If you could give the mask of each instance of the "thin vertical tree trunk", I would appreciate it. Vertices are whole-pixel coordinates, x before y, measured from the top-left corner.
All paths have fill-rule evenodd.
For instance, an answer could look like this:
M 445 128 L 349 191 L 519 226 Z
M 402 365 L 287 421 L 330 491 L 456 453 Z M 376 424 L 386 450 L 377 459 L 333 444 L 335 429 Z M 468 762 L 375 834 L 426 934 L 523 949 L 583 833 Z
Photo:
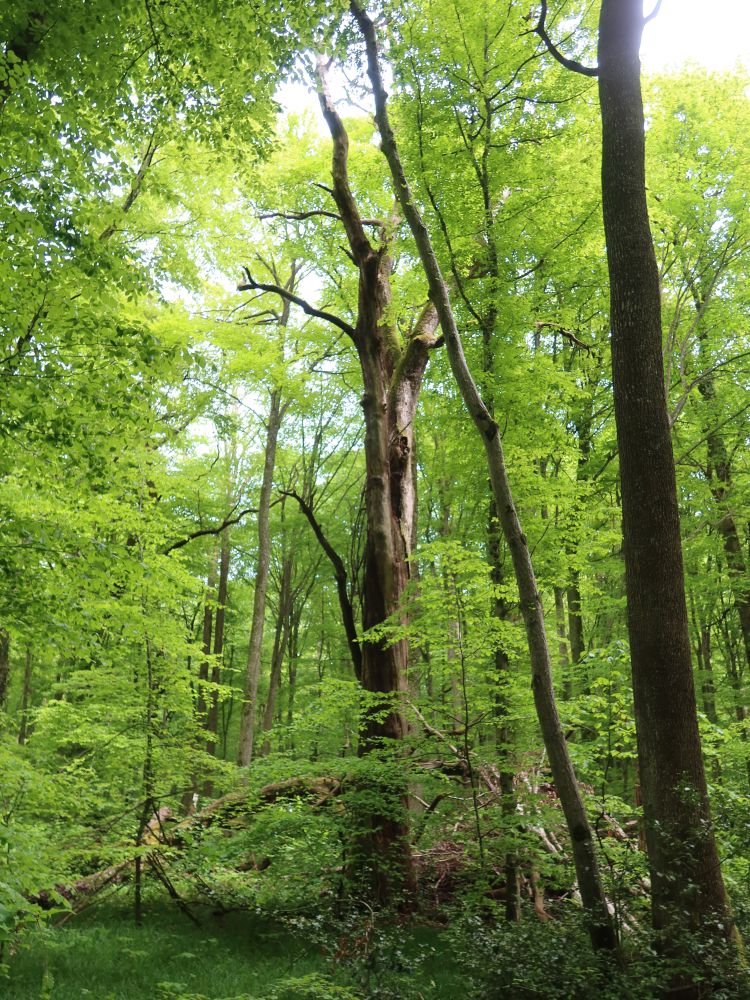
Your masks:
M 0 709 L 4 708 L 7 701 L 10 678 L 10 637 L 7 630 L 0 628 Z
M 32 690 L 32 670 L 33 666 L 32 647 L 28 645 L 26 651 L 20 710 L 21 719 L 18 736 L 18 745 L 24 745 L 28 737 L 29 729 L 29 718 Z
M 299 654 L 299 641 L 298 637 L 299 627 L 298 623 L 294 624 L 290 641 L 290 648 L 287 667 L 287 693 L 286 716 L 286 724 L 288 728 L 292 726 L 294 719 L 295 698 L 296 692 L 297 662 Z
M 653 923 L 663 934 L 666 949 L 680 955 L 688 931 L 725 937 L 731 926 L 710 814 L 698 726 L 685 595 L 677 493 L 663 373 L 660 287 L 646 201 L 644 117 L 640 85 L 639 51 L 644 20 L 641 0 L 602 0 L 599 29 L 599 90 L 602 120 L 602 200 L 610 283 L 613 382 L 622 496 L 622 513 L 629 633 L 641 786 L 652 887 Z M 684 997 L 697 997 L 701 989 L 689 974 L 674 985 Z
M 211 681 L 213 685 L 219 684 L 221 679 L 221 659 L 223 654 L 228 582 L 231 552 L 229 532 L 226 528 L 221 537 L 219 564 L 219 576 L 213 640 L 213 663 L 211 671 Z M 218 726 L 219 703 L 217 691 L 213 688 L 210 694 L 206 724 L 209 737 L 206 748 L 208 752 L 215 755 Z
M 570 700 L 572 696 L 572 682 L 568 650 L 569 646 L 566 630 L 565 599 L 565 593 L 562 587 L 555 585 L 554 593 L 556 633 L 558 640 L 558 654 L 563 676 L 563 700 Z
M 257 524 L 258 548 L 252 620 L 248 652 L 240 726 L 238 758 L 239 766 L 248 766 L 252 760 L 255 729 L 257 695 L 260 672 L 270 558 L 270 510 L 278 435 L 281 426 L 283 411 L 280 390 L 274 389 L 271 395 L 266 437 L 264 469 L 258 506 L 258 519 Z
M 271 668 L 268 693 L 263 715 L 262 729 L 265 736 L 261 752 L 266 757 L 270 751 L 270 741 L 267 735 L 273 727 L 283 665 L 289 642 L 292 610 L 292 575 L 294 560 L 292 552 L 286 552 L 283 557 L 278 609 L 271 663 Z
M 142 854 L 139 849 L 142 845 L 145 832 L 155 808 L 154 767 L 154 732 L 156 703 L 156 681 L 154 673 L 153 653 L 150 638 L 145 639 L 146 690 L 145 713 L 144 717 L 145 739 L 142 775 L 142 806 L 134 845 L 137 851 L 134 864 L 134 922 L 139 928 L 142 924 Z
M 210 660 L 212 644 L 214 610 L 216 595 L 217 561 L 216 553 L 212 552 L 208 576 L 204 608 L 202 635 L 202 652 L 203 656 L 199 667 L 196 706 L 197 714 L 201 725 L 205 728 L 207 721 L 207 710 L 206 687 L 210 670 Z
M 744 695 L 743 684 L 737 638 L 724 615 L 719 620 L 719 629 L 724 641 L 722 649 L 726 672 L 732 691 L 735 715 L 740 739 L 746 746 L 748 742 L 748 729 L 747 725 L 748 711 Z M 745 753 L 748 778 L 750 783 L 750 757 L 746 749 Z
M 611 949 L 617 945 L 599 872 L 592 831 L 567 748 L 555 701 L 550 657 L 544 625 L 543 611 L 526 539 L 521 528 L 508 480 L 499 428 L 480 396 L 466 361 L 448 290 L 429 235 L 419 212 L 405 175 L 387 113 L 387 97 L 378 62 L 377 40 L 374 25 L 361 6 L 352 0 L 350 7 L 365 40 L 369 75 L 375 100 L 376 116 L 383 152 L 389 165 L 398 199 L 413 236 L 429 283 L 430 297 L 437 310 L 452 370 L 462 397 L 483 442 L 498 516 L 512 559 L 526 631 L 532 669 L 532 687 L 538 716 L 556 788 L 571 836 L 571 845 L 582 899 L 587 912 L 592 942 L 596 948 Z
M 226 761 L 228 750 L 228 739 L 230 726 L 235 704 L 235 699 L 234 688 L 232 687 L 228 698 L 222 701 L 220 707 L 221 731 L 221 743 L 222 749 L 221 758 Z M 233 643 L 230 648 L 228 668 L 231 676 L 233 670 L 235 649 Z
M 698 621 L 693 595 L 690 599 L 691 613 L 695 638 L 695 649 L 703 702 L 703 709 L 708 719 L 714 724 L 718 724 L 718 717 L 715 696 L 716 692 L 713 675 L 711 639 L 711 628 L 710 623 Z
M 568 586 L 566 592 L 570 670 L 570 680 L 566 694 L 569 698 L 575 693 L 576 683 L 580 672 L 576 669 L 582 661 L 585 649 L 582 602 L 580 583 L 580 570 L 575 563 L 580 542 L 578 538 L 578 528 L 576 528 L 576 537 L 566 547 L 568 556 L 573 562 L 569 570 Z M 575 422 L 578 444 L 578 451 L 576 475 L 577 481 L 588 478 L 589 472 L 588 467 L 591 449 L 591 430 L 592 420 L 591 401 L 589 401 L 584 412 L 579 415 Z M 588 692 L 588 679 L 584 680 L 584 689 Z
M 716 406 L 717 402 L 716 382 L 707 353 L 706 334 L 701 330 L 698 339 L 699 350 L 705 373 L 698 383 L 698 389 L 703 401 L 703 424 L 707 448 L 707 473 L 711 490 L 718 507 L 719 517 L 716 527 L 722 540 L 732 592 L 740 623 L 747 668 L 750 670 L 750 581 L 741 541 L 732 506 L 732 468 L 731 459 L 721 430 L 717 428 Z M 697 288 L 694 292 L 696 309 L 699 316 L 704 312 L 705 302 L 697 293 Z
M 508 694 L 511 664 L 506 650 L 499 644 L 495 651 L 495 698 L 494 707 L 497 723 L 496 734 L 500 759 L 501 810 L 505 824 L 511 826 L 517 813 L 517 800 L 510 754 L 513 737 Z M 492 111 L 489 102 L 485 102 L 486 130 L 485 148 L 479 172 L 483 199 L 485 236 L 488 250 L 488 271 L 497 283 L 500 275 L 494 212 L 491 196 L 488 155 L 492 140 Z M 483 355 L 482 372 L 484 383 L 482 395 L 486 403 L 488 412 L 493 419 L 495 415 L 495 341 L 498 312 L 494 300 L 482 321 Z M 487 541 L 492 583 L 498 588 L 505 583 L 501 554 L 501 529 L 496 501 L 490 480 L 487 525 Z M 520 882 L 517 861 L 512 851 L 505 856 L 504 871 L 506 882 L 505 915 L 508 922 L 520 921 Z M 495 596 L 491 603 L 491 614 L 499 621 L 507 621 L 509 609 L 504 597 Z
M 568 628 L 570 648 L 570 660 L 573 665 L 580 664 L 585 649 L 582 612 L 582 603 L 580 587 L 580 572 L 573 567 L 570 572 L 570 582 L 567 589 Z

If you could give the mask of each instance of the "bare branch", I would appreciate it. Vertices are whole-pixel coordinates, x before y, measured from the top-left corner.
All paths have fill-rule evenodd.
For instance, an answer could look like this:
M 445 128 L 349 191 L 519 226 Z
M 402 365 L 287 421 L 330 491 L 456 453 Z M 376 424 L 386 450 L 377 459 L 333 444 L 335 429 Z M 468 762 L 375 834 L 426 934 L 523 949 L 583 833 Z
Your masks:
M 654 8 L 650 14 L 644 17 L 643 24 L 644 26 L 650 21 L 654 19 L 658 14 L 662 5 L 662 0 L 657 0 Z
M 312 217 L 318 216 L 333 219 L 339 221 L 343 221 L 340 214 L 322 209 L 296 212 L 270 212 L 259 214 L 258 218 L 262 221 L 278 218 L 294 221 L 303 221 Z M 362 226 L 372 226 L 380 228 L 384 226 L 383 220 L 375 219 L 360 219 Z
M 554 44 L 546 31 L 547 0 L 541 0 L 541 7 L 539 19 L 533 32 L 540 37 L 550 54 L 562 65 L 567 69 L 588 77 L 596 77 L 599 73 L 598 67 L 588 67 L 577 61 L 567 58 Z
M 248 514 L 258 514 L 258 508 L 245 508 L 233 517 L 229 516 L 223 520 L 220 525 L 209 528 L 198 529 L 178 541 L 172 543 L 163 550 L 162 554 L 166 555 L 175 550 L 183 547 L 196 538 L 221 534 L 226 528 L 238 523 L 244 517 Z M 272 505 L 280 501 L 274 501 Z
M 592 346 L 582 341 L 571 331 L 565 328 L 560 323 L 545 321 L 540 321 L 533 324 L 538 331 L 545 329 L 551 329 L 559 333 L 564 337 L 569 340 L 571 344 L 589 352 L 592 350 Z
M 341 118 L 336 110 L 327 82 L 327 66 L 320 57 L 317 62 L 318 94 L 321 109 L 333 141 L 333 152 L 332 171 L 334 188 L 331 193 L 336 202 L 352 253 L 356 261 L 360 266 L 372 256 L 373 249 L 365 233 L 360 215 L 349 184 L 348 169 L 348 135 Z
M 238 291 L 256 290 L 275 294 L 288 302 L 296 305 L 304 311 L 307 315 L 321 319 L 335 326 L 343 331 L 354 341 L 356 335 L 354 327 L 339 317 L 324 310 L 320 310 L 312 306 L 308 302 L 287 289 L 275 284 L 269 284 L 258 282 L 253 279 L 248 267 L 243 267 L 248 282 L 237 286 Z
M 137 170 L 129 191 L 123 203 L 121 210 L 123 215 L 127 214 L 141 193 L 144 180 L 157 150 L 154 131 L 149 138 L 140 164 Z M 100 242 L 106 242 L 118 229 L 117 223 L 113 222 L 102 231 L 99 236 Z
M 357 632 L 352 604 L 347 591 L 347 573 L 343 561 L 326 537 L 309 504 L 298 494 L 294 490 L 280 491 L 282 497 L 291 497 L 298 502 L 300 509 L 307 519 L 320 545 L 333 566 L 343 624 L 356 677 L 361 681 L 362 671 L 362 659 L 361 648 Z

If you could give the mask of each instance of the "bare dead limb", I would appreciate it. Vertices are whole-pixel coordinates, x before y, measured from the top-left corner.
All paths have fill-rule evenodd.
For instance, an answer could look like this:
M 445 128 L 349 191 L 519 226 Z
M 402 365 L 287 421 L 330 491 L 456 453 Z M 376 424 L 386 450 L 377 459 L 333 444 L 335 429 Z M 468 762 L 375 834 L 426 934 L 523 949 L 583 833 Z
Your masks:
M 237 286 L 237 291 L 260 291 L 275 294 L 286 301 L 299 307 L 309 316 L 323 320 L 339 328 L 351 338 L 355 339 L 355 330 L 349 323 L 337 316 L 324 310 L 320 310 L 314 307 L 304 299 L 279 285 L 259 282 L 253 278 L 248 267 L 243 267 L 247 282 Z
M 598 67 L 588 67 L 577 61 L 566 57 L 553 43 L 546 30 L 547 0 L 541 0 L 539 20 L 532 32 L 538 35 L 554 59 L 569 70 L 588 77 L 596 77 L 600 74 Z

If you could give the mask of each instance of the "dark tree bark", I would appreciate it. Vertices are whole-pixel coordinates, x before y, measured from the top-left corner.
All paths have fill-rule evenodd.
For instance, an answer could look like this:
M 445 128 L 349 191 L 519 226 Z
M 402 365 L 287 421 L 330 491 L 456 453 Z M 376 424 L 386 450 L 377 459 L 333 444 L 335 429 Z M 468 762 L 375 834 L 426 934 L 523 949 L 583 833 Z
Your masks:
M 355 675 L 358 680 L 362 680 L 362 656 L 360 639 L 357 630 L 354 609 L 349 593 L 347 571 L 343 560 L 333 547 L 323 531 L 310 503 L 294 491 L 288 491 L 287 495 L 291 496 L 298 501 L 300 509 L 307 519 L 319 544 L 333 567 L 342 622 Z
M 639 50 L 644 21 L 641 0 L 602 0 L 599 31 L 599 90 L 602 119 L 602 199 L 610 284 L 613 381 L 620 468 L 627 603 L 640 774 L 651 876 L 654 926 L 663 933 L 667 949 L 680 950 L 682 935 L 691 930 L 726 935 L 731 925 L 711 820 L 698 728 L 684 583 L 676 483 L 663 373 L 660 288 L 646 202 L 644 121 L 640 82 Z M 689 981 L 676 985 L 685 997 L 699 995 L 697 984 Z

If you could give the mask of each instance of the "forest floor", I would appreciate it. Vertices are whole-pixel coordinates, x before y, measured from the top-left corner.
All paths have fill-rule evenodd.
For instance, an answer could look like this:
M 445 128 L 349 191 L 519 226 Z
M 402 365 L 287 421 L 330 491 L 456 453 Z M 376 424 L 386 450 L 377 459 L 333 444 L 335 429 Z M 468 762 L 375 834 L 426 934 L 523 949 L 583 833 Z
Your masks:
M 392 960 L 380 962 L 372 947 L 367 955 L 355 955 L 362 942 L 332 941 L 327 956 L 325 942 L 318 943 L 286 926 L 244 912 L 201 918 L 201 927 L 195 926 L 180 911 L 158 900 L 144 910 L 143 926 L 135 927 L 131 907 L 113 905 L 94 907 L 57 928 L 39 929 L 28 934 L 8 962 L 8 979 L 0 979 L 0 995 L 19 1000 L 215 1000 L 227 998 L 247 1000 L 302 1000 L 316 998 L 399 997 L 429 1000 L 461 996 L 460 976 L 439 940 L 440 932 L 432 928 L 416 928 L 404 934 L 400 956 L 403 968 L 394 967 Z

